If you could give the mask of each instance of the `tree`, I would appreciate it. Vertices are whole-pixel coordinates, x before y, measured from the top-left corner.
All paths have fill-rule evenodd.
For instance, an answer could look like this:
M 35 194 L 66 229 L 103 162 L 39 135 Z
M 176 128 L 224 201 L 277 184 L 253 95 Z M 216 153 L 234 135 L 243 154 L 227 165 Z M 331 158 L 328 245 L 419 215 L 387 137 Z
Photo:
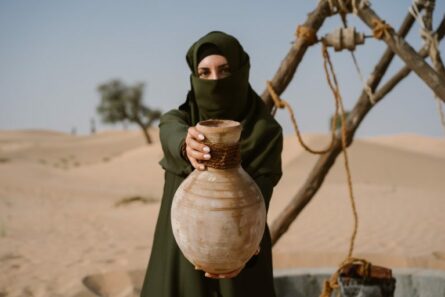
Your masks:
M 115 123 L 128 121 L 128 122 L 137 124 L 142 130 L 148 144 L 152 144 L 152 140 L 147 129 L 152 126 L 153 122 L 159 119 L 161 114 L 161 110 L 154 110 L 143 104 L 143 98 L 144 84 L 142 83 L 135 84 L 134 86 L 128 86 L 119 80 L 113 80 L 109 82 L 101 85 L 97 88 L 101 95 L 101 101 L 97 109 L 97 111 L 104 123 Z

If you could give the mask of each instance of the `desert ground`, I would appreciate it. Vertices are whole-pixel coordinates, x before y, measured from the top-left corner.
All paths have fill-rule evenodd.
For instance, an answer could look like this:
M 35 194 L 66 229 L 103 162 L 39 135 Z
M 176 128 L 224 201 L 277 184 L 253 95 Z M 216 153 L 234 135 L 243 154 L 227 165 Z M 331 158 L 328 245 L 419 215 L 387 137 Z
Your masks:
M 76 136 L 53 131 L 33 130 L 0 131 L 0 296 L 81 296 L 85 290 L 84 283 L 87 276 L 108 273 L 110 284 L 128 281 L 128 271 L 145 270 L 148 260 L 163 187 L 163 172 L 158 163 L 163 154 L 157 136 L 158 130 L 152 129 L 155 144 L 148 146 L 139 131 L 109 131 L 86 136 Z M 363 257 L 376 264 L 394 268 L 412 267 L 445 270 L 445 139 L 409 134 L 356 139 L 349 150 L 351 168 L 359 218 L 359 227 L 354 256 Z M 348 197 L 343 161 L 341 155 L 327 177 L 321 189 L 273 249 L 275 269 L 299 267 L 335 267 L 346 257 L 352 228 L 352 215 Z M 283 156 L 283 177 L 274 192 L 267 221 L 272 223 L 303 183 L 317 158 L 303 151 L 292 134 L 285 137 Z M 324 147 L 329 139 L 326 135 L 307 134 L 303 137 L 312 147 Z

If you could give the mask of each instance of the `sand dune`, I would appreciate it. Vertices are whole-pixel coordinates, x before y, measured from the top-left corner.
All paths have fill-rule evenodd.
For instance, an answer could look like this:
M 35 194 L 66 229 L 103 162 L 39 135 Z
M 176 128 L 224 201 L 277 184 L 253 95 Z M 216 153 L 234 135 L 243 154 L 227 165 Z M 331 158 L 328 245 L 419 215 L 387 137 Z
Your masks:
M 88 275 L 98 276 L 89 279 L 92 286 L 100 280 L 103 272 L 119 277 L 122 271 L 144 270 L 147 263 L 163 185 L 163 173 L 158 163 L 163 154 L 157 139 L 155 145 L 147 146 L 139 131 L 122 131 L 104 132 L 89 136 L 76 136 L 50 131 L 27 130 L 23 131 L 0 131 L 0 292 L 12 296 L 24 296 L 75 295 L 86 290 L 82 281 Z M 365 257 L 378 264 L 394 267 L 421 267 L 445 270 L 445 235 L 444 212 L 445 140 L 417 135 L 397 135 L 356 140 L 349 151 L 360 225 L 356 245 L 356 255 Z M 276 268 L 336 266 L 346 254 L 352 226 L 352 219 L 341 155 L 319 192 L 274 248 L 274 263 Z M 285 138 L 283 157 L 284 175 L 274 193 L 269 212 L 269 224 L 275 219 L 304 182 L 317 157 L 308 154 L 301 149 L 293 135 Z M 312 146 L 323 147 L 330 141 L 325 135 L 304 135 L 305 140 Z M 116 203 L 129 198 L 132 202 L 116 207 Z M 118 278 L 122 282 L 129 281 L 124 277 Z
M 417 149 L 407 149 L 395 140 L 394 145 L 385 138 L 385 145 L 377 138 L 356 140 L 350 148 L 349 153 L 354 190 L 359 216 L 359 231 L 356 244 L 356 254 L 381 264 L 396 267 L 425 267 L 445 269 L 443 254 L 445 250 L 445 226 L 443 216 L 445 209 L 443 176 L 445 176 L 445 143 L 435 139 L 413 136 L 411 141 L 417 145 Z M 301 266 L 305 267 L 322 266 L 335 266 L 344 258 L 348 250 L 349 240 L 352 230 L 352 215 L 346 183 L 346 178 L 342 155 L 329 173 L 321 189 L 274 249 L 275 267 Z M 275 191 L 269 216 L 270 224 L 288 204 L 293 196 L 304 182 L 317 157 L 303 151 L 284 165 L 284 176 Z M 321 143 L 326 143 L 328 139 L 317 138 L 310 143 L 316 147 L 322 147 Z M 406 145 L 408 141 L 407 136 L 403 136 Z M 419 147 L 429 147 L 422 152 Z M 421 145 L 418 138 L 422 139 Z
M 400 135 L 381 136 L 369 138 L 366 140 L 384 145 L 397 148 L 404 150 L 411 151 L 423 154 L 432 155 L 441 158 L 445 157 L 444 153 L 445 147 L 445 138 L 434 138 L 420 135 L 412 134 L 398 134 Z

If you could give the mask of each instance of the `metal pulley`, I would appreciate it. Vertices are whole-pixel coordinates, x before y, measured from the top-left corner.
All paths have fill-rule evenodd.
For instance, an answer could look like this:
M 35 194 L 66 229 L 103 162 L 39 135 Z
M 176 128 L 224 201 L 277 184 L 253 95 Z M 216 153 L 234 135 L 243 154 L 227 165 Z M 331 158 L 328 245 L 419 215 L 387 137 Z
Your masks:
M 323 42 L 328 46 L 333 47 L 336 51 L 340 51 L 344 49 L 347 49 L 351 51 L 355 50 L 356 45 L 364 44 L 365 40 L 365 34 L 356 31 L 354 27 L 347 27 L 345 28 L 338 28 L 331 32 L 327 34 L 323 37 Z

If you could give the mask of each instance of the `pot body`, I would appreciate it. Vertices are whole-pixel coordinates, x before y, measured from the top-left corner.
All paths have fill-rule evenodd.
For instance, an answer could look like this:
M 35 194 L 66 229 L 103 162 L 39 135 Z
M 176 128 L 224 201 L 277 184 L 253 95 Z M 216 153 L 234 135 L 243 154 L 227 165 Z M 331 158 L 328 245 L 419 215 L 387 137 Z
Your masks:
M 213 274 L 224 274 L 241 268 L 252 257 L 259 246 L 265 229 L 266 219 L 266 210 L 264 200 L 260 190 L 252 178 L 239 165 L 233 168 L 223 169 L 217 169 L 209 167 L 203 171 L 195 170 L 181 183 L 174 196 L 171 211 L 171 221 L 174 236 L 179 247 L 187 259 L 200 269 Z M 229 129 L 218 129 L 222 127 L 211 127 L 199 128 L 201 123 L 196 126 L 206 137 L 210 142 L 221 143 L 238 142 L 241 129 L 239 125 L 235 127 L 224 127 Z

